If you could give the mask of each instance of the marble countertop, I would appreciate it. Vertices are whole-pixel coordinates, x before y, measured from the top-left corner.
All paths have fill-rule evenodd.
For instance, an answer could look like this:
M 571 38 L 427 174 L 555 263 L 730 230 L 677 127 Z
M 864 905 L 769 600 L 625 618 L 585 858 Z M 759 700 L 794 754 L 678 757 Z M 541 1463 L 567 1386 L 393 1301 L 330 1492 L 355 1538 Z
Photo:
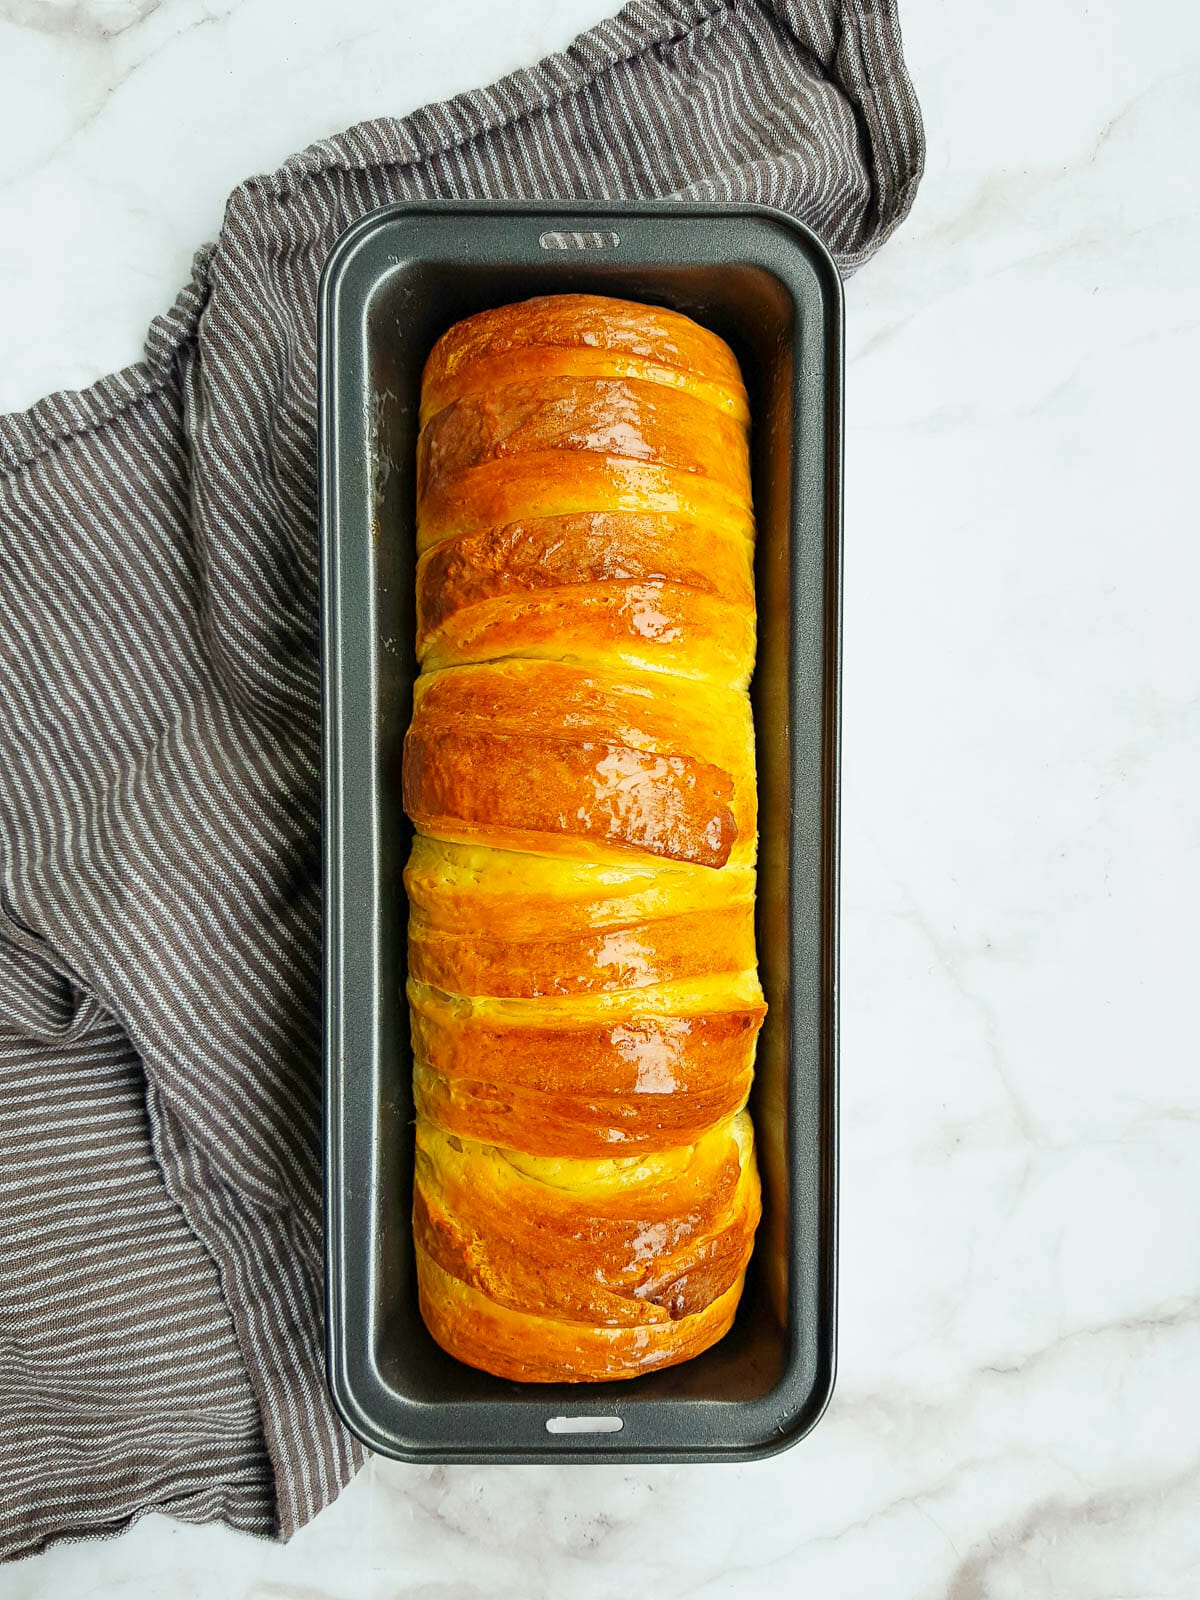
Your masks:
M 117 1541 L 60 1547 L 0 1573 L 0 1592 L 15 1599 L 228 1600 L 661 1596 L 753 1600 L 769 1594 L 962 1600 L 1170 1600 L 1200 1594 L 1200 1093 L 1196 913 L 1200 900 L 1200 540 L 1186 479 L 1196 444 L 1200 261 L 1200 11 L 1183 0 L 1019 0 L 993 7 L 902 0 L 907 52 L 928 125 L 929 167 L 912 219 L 848 286 L 841 1375 L 832 1408 L 812 1438 L 785 1455 L 750 1467 L 429 1469 L 373 1461 L 336 1505 L 285 1548 L 150 1516 Z M 355 120 L 442 97 L 532 60 L 605 14 L 604 0 L 446 0 L 427 6 L 385 0 L 0 0 L 0 410 L 134 360 L 150 316 L 169 305 L 236 180 Z M 145 138 L 163 106 L 171 127 Z

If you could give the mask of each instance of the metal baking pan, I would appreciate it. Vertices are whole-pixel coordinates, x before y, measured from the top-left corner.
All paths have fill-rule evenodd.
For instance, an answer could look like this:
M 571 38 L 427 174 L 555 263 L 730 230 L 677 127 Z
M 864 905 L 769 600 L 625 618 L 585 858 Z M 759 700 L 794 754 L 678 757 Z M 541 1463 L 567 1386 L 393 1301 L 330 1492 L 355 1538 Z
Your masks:
M 782 214 L 757 207 L 463 203 L 384 208 L 351 227 L 333 250 L 321 284 L 319 344 L 324 778 L 324 1006 L 327 1373 L 332 1395 L 349 1428 L 379 1453 L 419 1462 L 651 1462 L 755 1459 L 791 1445 L 816 1423 L 832 1391 L 835 1364 L 839 669 L 843 329 L 840 279 L 817 237 Z M 519 1385 L 461 1365 L 434 1344 L 419 1316 L 410 1228 L 413 1146 L 410 1037 L 404 990 L 406 905 L 401 876 L 411 833 L 400 802 L 399 761 L 414 681 L 414 478 L 419 389 L 423 363 L 435 339 L 456 320 L 481 309 L 553 291 L 591 291 L 673 306 L 725 337 L 739 358 L 750 390 L 760 648 L 753 686 L 761 824 L 757 941 L 768 1007 L 751 1106 L 759 1142 L 765 1209 L 741 1306 L 730 1334 L 703 1355 L 671 1369 L 608 1385 Z

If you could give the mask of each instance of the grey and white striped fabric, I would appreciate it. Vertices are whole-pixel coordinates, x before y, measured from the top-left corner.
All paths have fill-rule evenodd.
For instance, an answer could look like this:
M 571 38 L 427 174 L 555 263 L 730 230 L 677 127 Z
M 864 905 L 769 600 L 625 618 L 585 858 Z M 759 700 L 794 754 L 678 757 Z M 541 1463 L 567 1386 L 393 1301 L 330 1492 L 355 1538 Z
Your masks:
M 19 1555 L 64 1535 L 116 1531 L 147 1507 L 285 1538 L 337 1494 L 362 1457 L 331 1411 L 322 1376 L 319 1065 L 318 728 L 314 310 L 319 270 L 340 230 L 370 208 L 405 197 L 686 197 L 769 203 L 807 219 L 848 268 L 866 259 L 908 210 L 922 168 L 921 126 L 889 0 L 638 0 L 541 65 L 438 107 L 358 126 L 234 192 L 218 242 L 198 255 L 191 284 L 150 331 L 144 361 L 80 394 L 59 394 L 0 422 L 0 1411 L 0 1548 Z

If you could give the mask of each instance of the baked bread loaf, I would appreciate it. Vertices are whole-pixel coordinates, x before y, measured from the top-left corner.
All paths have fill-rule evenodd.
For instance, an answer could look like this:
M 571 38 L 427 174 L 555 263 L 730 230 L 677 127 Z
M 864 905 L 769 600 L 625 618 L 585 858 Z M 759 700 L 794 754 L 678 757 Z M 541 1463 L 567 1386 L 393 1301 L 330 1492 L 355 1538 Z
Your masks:
M 748 686 L 755 640 L 747 396 L 736 361 L 725 342 L 678 313 L 602 297 L 560 294 L 484 312 L 455 325 L 437 343 L 424 370 L 418 455 L 418 654 L 421 666 L 404 753 L 404 805 L 417 831 L 404 879 L 410 900 L 409 977 L 417 1113 L 414 1224 L 421 1311 L 435 1340 L 460 1360 L 508 1379 L 535 1381 L 621 1379 L 692 1357 L 726 1333 L 736 1308 L 761 1206 L 746 1099 L 764 1006 L 754 948 L 756 787 Z

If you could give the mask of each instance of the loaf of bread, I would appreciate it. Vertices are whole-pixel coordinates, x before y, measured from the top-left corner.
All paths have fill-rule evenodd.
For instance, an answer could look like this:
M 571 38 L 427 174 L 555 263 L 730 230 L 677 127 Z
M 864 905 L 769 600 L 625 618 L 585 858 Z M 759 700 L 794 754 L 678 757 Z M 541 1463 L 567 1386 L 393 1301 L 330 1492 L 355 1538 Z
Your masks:
M 748 687 L 755 642 L 747 393 L 726 343 L 681 314 L 592 295 L 557 295 L 484 312 L 455 325 L 437 342 L 424 371 L 418 463 L 418 677 L 404 752 L 404 805 L 417 831 L 404 879 L 410 900 L 409 975 L 417 1119 L 414 1224 L 421 1310 L 433 1338 L 459 1360 L 510 1380 L 589 1381 L 627 1378 L 695 1356 L 725 1334 L 735 1313 L 761 1207 L 747 1098 L 764 1007 L 754 947 L 756 785 Z

